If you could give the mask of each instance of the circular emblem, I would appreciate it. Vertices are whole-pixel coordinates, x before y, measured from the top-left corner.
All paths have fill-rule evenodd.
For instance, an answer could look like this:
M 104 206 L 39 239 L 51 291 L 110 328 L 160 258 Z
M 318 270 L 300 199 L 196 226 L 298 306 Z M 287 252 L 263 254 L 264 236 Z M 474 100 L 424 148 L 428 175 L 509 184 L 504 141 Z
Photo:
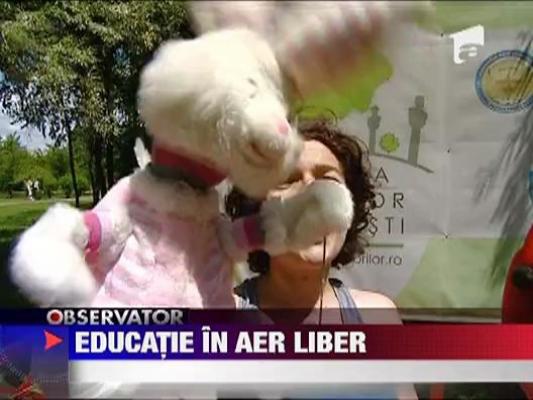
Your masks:
M 482 103 L 493 111 L 504 113 L 510 113 L 520 111 L 533 106 L 533 57 L 525 52 L 520 50 L 505 50 L 494 54 L 489 57 L 482 63 L 477 72 L 475 81 L 476 91 Z

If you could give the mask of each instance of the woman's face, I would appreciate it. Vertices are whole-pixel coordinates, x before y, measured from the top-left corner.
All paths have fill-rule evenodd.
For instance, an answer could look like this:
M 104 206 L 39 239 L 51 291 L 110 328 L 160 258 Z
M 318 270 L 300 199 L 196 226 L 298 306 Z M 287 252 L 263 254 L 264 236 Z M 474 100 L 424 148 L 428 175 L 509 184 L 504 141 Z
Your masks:
M 268 197 L 280 197 L 285 198 L 293 196 L 303 191 L 306 186 L 319 179 L 326 179 L 345 184 L 344 172 L 340 163 L 333 153 L 324 145 L 320 142 L 315 140 L 309 140 L 304 143 L 304 147 L 295 171 L 289 177 L 284 184 L 280 185 L 274 190 L 270 191 Z M 345 240 L 346 232 L 337 232 L 327 236 L 326 241 L 326 261 L 330 262 L 337 256 L 341 249 Z M 299 257 L 306 261 L 313 263 L 322 264 L 323 258 L 323 239 L 314 245 L 297 253 Z

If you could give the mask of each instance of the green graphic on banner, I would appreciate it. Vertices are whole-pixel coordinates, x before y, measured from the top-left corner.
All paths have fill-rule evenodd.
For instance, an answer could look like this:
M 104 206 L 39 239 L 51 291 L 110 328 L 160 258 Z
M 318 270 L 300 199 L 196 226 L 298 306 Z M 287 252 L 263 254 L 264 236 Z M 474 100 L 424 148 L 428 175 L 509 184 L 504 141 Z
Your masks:
M 371 156 L 383 157 L 402 162 L 414 167 L 419 168 L 427 172 L 433 172 L 429 169 L 418 162 L 422 137 L 422 131 L 427 121 L 428 115 L 424 107 L 425 98 L 421 94 L 414 97 L 414 105 L 408 108 L 407 118 L 409 125 L 409 139 L 408 154 L 406 158 L 399 157 L 391 154 L 396 152 L 400 147 L 400 140 L 393 132 L 387 132 L 381 136 L 379 143 L 379 148 L 387 154 L 378 153 L 376 146 L 376 139 L 381 123 L 382 118 L 379 114 L 379 107 L 375 105 L 370 108 L 370 115 L 367 120 L 369 135 L 368 147 Z
M 366 65 L 360 65 L 351 77 L 348 78 L 342 88 L 319 93 L 305 101 L 306 102 L 297 106 L 304 109 L 304 115 L 308 117 L 329 116 L 332 111 L 337 118 L 343 118 L 349 113 L 354 110 L 365 111 L 369 108 L 377 88 L 391 77 L 393 72 L 392 66 L 388 59 L 379 53 L 376 53 L 369 58 Z
M 380 148 L 389 154 L 395 152 L 400 147 L 400 143 L 398 137 L 393 134 L 394 133 L 388 132 L 381 137 L 380 142 Z

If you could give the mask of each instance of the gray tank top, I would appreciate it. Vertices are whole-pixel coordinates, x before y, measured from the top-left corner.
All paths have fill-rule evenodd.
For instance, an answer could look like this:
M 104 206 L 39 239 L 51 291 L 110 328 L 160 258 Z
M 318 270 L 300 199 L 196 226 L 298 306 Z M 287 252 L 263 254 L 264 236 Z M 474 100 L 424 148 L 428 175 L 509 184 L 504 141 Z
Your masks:
M 339 279 L 331 278 L 330 277 L 329 282 L 333 289 L 337 299 L 344 324 L 362 324 L 363 322 L 360 313 L 352 296 L 348 288 Z M 257 310 L 259 303 L 257 286 L 258 278 L 252 278 L 246 280 L 234 290 L 238 297 L 238 301 L 237 308 L 242 310 L 251 309 Z
M 330 278 L 329 282 L 333 289 L 339 304 L 342 318 L 344 324 L 363 324 L 362 318 L 354 300 L 348 289 L 340 279 Z M 368 385 L 361 385 L 355 390 L 348 393 L 344 392 L 337 398 L 354 399 L 378 399 L 382 400 L 387 399 L 397 399 L 396 386 L 392 384 L 370 384 Z M 243 310 L 258 310 L 258 302 L 257 278 L 252 278 L 245 281 L 234 290 L 238 297 L 237 308 Z M 330 400 L 336 398 L 336 396 L 326 395 L 322 398 Z

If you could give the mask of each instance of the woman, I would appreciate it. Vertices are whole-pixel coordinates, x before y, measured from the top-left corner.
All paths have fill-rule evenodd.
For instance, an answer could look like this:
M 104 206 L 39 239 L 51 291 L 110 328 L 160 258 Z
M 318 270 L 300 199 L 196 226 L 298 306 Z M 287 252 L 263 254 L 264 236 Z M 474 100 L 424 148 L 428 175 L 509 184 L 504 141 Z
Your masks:
M 288 253 L 273 257 L 263 252 L 254 252 L 249 255 L 248 263 L 251 270 L 259 274 L 256 278 L 247 279 L 235 289 L 239 308 L 258 309 L 273 322 L 286 321 L 288 314 L 293 322 L 336 324 L 402 324 L 395 306 L 390 299 L 379 293 L 349 289 L 339 279 L 326 279 L 329 265 L 334 268 L 341 268 L 364 250 L 363 232 L 368 225 L 371 211 L 374 206 L 374 187 L 371 181 L 366 154 L 360 144 L 323 120 L 301 124 L 298 129 L 306 142 L 297 168 L 284 184 L 269 193 L 268 197 L 290 197 L 304 190 L 306 186 L 319 179 L 333 180 L 348 187 L 352 194 L 354 205 L 354 219 L 349 230 L 329 235 L 323 241 L 296 253 Z M 235 189 L 226 198 L 226 210 L 233 219 L 257 211 L 261 201 L 250 199 Z M 379 388 L 384 397 L 394 397 L 417 398 L 412 386 L 400 388 L 387 386 Z M 281 309 L 285 312 L 275 312 Z
M 323 264 L 324 242 L 320 242 L 308 249 L 295 253 L 289 253 L 270 258 L 265 252 L 253 252 L 249 258 L 250 269 L 260 275 L 246 281 L 236 289 L 242 307 L 256 307 L 268 314 L 270 310 L 283 309 L 298 309 L 310 311 L 319 307 L 322 296 L 322 308 L 353 308 L 348 317 L 356 320 L 345 321 L 344 315 L 338 315 L 338 321 L 327 321 L 342 323 L 341 317 L 346 323 L 401 323 L 394 305 L 390 299 L 378 293 L 348 289 L 338 280 L 330 280 L 326 283 L 322 277 L 325 273 Z M 369 172 L 366 154 L 362 151 L 362 146 L 354 139 L 345 135 L 325 121 L 319 120 L 303 124 L 298 128 L 306 143 L 297 168 L 285 183 L 269 193 L 269 197 L 289 197 L 298 193 L 315 180 L 328 179 L 346 185 L 352 193 L 354 204 L 354 219 L 348 232 L 331 234 L 325 240 L 325 262 L 338 269 L 354 260 L 355 255 L 363 253 L 364 245 L 362 234 L 368 224 L 371 210 L 374 205 L 374 189 Z M 260 202 L 247 198 L 235 189 L 227 196 L 226 209 L 232 218 L 250 214 L 259 208 Z M 386 313 L 380 312 L 378 317 L 370 309 L 387 309 Z M 328 312 L 329 318 L 333 318 L 333 314 Z

